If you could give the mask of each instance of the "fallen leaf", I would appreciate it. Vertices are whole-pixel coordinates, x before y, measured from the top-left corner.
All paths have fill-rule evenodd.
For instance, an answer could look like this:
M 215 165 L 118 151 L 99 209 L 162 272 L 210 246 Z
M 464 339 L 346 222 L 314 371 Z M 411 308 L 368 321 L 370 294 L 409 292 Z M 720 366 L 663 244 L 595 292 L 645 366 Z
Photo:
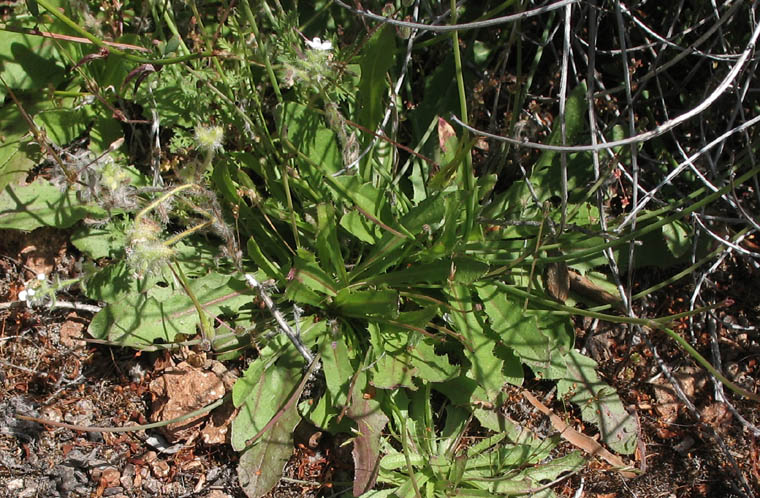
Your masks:
M 590 455 L 601 458 L 614 467 L 623 477 L 630 478 L 636 477 L 638 474 L 629 470 L 631 467 L 624 462 L 622 458 L 610 452 L 593 439 L 577 431 L 566 423 L 543 404 L 528 391 L 523 391 L 522 394 L 534 407 L 549 417 L 553 427 L 559 432 L 562 438 Z

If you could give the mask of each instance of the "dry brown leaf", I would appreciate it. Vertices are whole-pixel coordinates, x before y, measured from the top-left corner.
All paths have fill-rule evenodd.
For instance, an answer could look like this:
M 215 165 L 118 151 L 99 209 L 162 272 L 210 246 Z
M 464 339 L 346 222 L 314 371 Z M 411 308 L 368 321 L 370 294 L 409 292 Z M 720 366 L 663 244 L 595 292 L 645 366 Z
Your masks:
M 631 467 L 624 462 L 622 458 L 610 452 L 593 439 L 577 431 L 566 423 L 543 404 L 528 391 L 523 391 L 522 394 L 534 407 L 549 417 L 553 427 L 556 429 L 565 440 L 589 454 L 601 458 L 614 467 L 623 477 L 630 478 L 636 477 L 638 474 L 629 470 Z

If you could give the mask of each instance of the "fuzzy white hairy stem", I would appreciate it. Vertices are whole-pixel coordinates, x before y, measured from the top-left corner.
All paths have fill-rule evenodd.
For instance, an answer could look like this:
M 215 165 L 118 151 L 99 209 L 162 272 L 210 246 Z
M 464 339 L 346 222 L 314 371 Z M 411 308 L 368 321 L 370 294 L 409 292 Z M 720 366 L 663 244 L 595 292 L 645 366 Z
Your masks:
M 314 358 L 310 351 L 305 347 L 300 338 L 291 328 L 279 310 L 278 310 L 270 296 L 266 293 L 262 285 L 257 281 L 255 277 L 250 274 L 245 274 L 245 279 L 248 285 L 257 292 L 259 296 L 265 304 L 279 326 L 281 331 L 284 333 L 309 365 L 313 362 Z

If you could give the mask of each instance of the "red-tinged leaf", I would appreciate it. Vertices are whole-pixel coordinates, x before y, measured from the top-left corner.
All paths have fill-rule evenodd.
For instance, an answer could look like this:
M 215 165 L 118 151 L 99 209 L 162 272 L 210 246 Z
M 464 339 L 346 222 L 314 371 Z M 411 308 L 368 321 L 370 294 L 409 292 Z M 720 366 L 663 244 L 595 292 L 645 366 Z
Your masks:
M 359 386 L 365 382 L 357 382 L 351 394 L 351 405 L 346 414 L 356 422 L 359 435 L 354 441 L 354 445 L 352 453 L 355 467 L 355 473 L 353 489 L 354 496 L 359 496 L 372 489 L 378 477 L 380 457 L 380 443 L 381 433 L 389 419 L 382 411 L 378 402 L 364 396 Z
M 454 128 L 446 120 L 439 116 L 438 121 L 438 133 L 439 145 L 442 151 L 445 153 L 449 152 L 447 145 L 449 141 L 449 139 L 453 137 L 456 138 L 456 134 Z

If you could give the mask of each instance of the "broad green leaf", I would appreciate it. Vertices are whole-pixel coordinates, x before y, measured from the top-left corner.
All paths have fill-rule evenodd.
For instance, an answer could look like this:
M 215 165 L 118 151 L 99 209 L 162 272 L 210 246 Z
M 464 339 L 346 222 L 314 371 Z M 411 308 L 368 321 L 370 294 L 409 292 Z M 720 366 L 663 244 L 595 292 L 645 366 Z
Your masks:
M 42 226 L 51 226 L 59 228 L 68 228 L 76 222 L 88 216 L 101 217 L 105 215 L 105 210 L 96 205 L 82 203 L 77 199 L 76 192 L 70 188 L 63 190 L 40 178 L 30 184 L 19 186 L 7 185 L 0 195 L 0 228 L 10 228 L 29 231 Z
M 324 264 L 330 264 L 332 271 L 336 274 L 342 285 L 347 285 L 347 275 L 339 241 L 337 236 L 336 215 L 334 206 L 327 204 L 321 204 L 317 206 L 317 232 L 316 247 L 319 258 Z
M 322 114 L 302 104 L 293 102 L 286 102 L 275 110 L 275 116 L 278 125 L 286 131 L 288 139 L 304 154 L 320 167 L 320 171 L 315 171 L 312 165 L 302 160 L 298 160 L 300 176 L 309 178 L 314 182 L 321 182 L 323 175 L 333 175 L 343 168 L 343 161 L 335 133 L 325 126 Z
M 266 257 L 262 252 L 254 237 L 249 237 L 247 244 L 247 250 L 249 256 L 260 269 L 266 273 L 268 277 L 274 279 L 275 281 L 279 281 L 283 275 L 277 264 Z
M 428 198 L 407 213 L 400 219 L 400 224 L 405 232 L 393 233 L 386 232 L 371 252 L 366 262 L 349 274 L 351 281 L 355 281 L 360 276 L 366 273 L 370 275 L 380 274 L 392 265 L 397 263 L 401 256 L 403 243 L 410 240 L 404 233 L 415 234 L 421 234 L 425 225 L 431 226 L 436 225 L 443 221 L 445 213 L 445 204 L 441 195 Z
M 374 130 L 382 118 L 385 109 L 386 93 L 388 88 L 386 73 L 394 63 L 395 52 L 395 36 L 393 27 L 384 25 L 379 28 L 367 42 L 363 48 L 360 61 L 361 71 L 361 77 L 358 94 L 356 99 L 358 103 L 358 111 L 357 122 L 370 130 Z
M 296 368 L 287 368 L 272 366 L 259 377 L 260 382 L 248 398 L 233 422 L 233 446 L 238 450 L 243 450 L 237 470 L 241 486 L 248 497 L 260 497 L 268 493 L 275 486 L 282 476 L 284 467 L 293 453 L 293 431 L 301 419 L 295 402 L 283 412 L 268 431 L 264 434 L 250 447 L 246 447 L 246 441 L 256 435 L 275 415 L 293 393 L 293 389 L 298 383 L 300 370 Z
M 615 389 L 611 387 L 599 379 L 596 373 L 596 362 L 572 349 L 563 354 L 567 373 L 557 384 L 558 393 L 580 407 L 583 420 L 594 424 L 598 427 L 603 441 L 617 453 L 630 454 L 634 452 L 636 448 L 638 430 L 636 420 L 626 410 Z
M 413 380 L 416 373 L 416 368 L 409 364 L 407 357 L 400 353 L 395 354 L 384 354 L 377 358 L 371 370 L 371 384 L 377 388 L 382 389 L 389 389 L 393 390 L 398 388 L 405 387 L 411 390 L 418 389 Z M 369 324 L 370 331 L 374 324 Z
M 158 340 L 168 343 L 173 342 L 177 334 L 195 335 L 199 318 L 191 300 L 178 284 L 169 283 L 168 287 L 153 286 L 145 292 L 131 292 L 125 295 L 117 302 L 112 303 L 95 315 L 88 329 L 89 333 L 94 337 L 108 340 L 123 346 L 148 347 Z M 200 302 L 206 312 L 212 314 L 219 313 L 223 308 L 236 309 L 251 302 L 247 287 L 241 282 L 217 273 L 211 273 L 203 277 L 190 280 L 190 288 Z M 130 278 L 128 273 L 121 278 Z
M 265 427 L 286 402 L 301 379 L 301 369 L 296 367 L 285 367 L 278 364 L 268 365 L 264 359 L 257 359 L 248 368 L 242 377 L 238 379 L 233 387 L 233 403 L 241 409 L 232 424 L 231 444 L 235 450 L 239 451 L 245 448 L 250 440 Z M 261 441 L 267 440 L 267 434 L 263 434 Z M 295 402 L 292 407 L 297 407 Z
M 585 460 L 579 451 L 575 451 L 562 457 L 552 459 L 546 462 L 527 469 L 508 479 L 504 479 L 496 480 L 491 486 L 490 491 L 496 494 L 517 495 L 523 495 L 530 492 L 530 496 L 555 496 L 554 493 L 546 494 L 539 494 L 530 491 L 539 487 L 543 483 L 550 482 L 556 480 L 561 474 L 580 470 L 585 464 Z
M 503 373 L 504 360 L 498 357 L 494 350 L 498 337 L 491 331 L 486 329 L 480 318 L 476 314 L 473 300 L 468 287 L 457 285 L 451 285 L 450 301 L 454 309 L 450 312 L 451 324 L 457 332 L 463 336 L 465 357 L 471 362 L 467 375 L 485 390 L 489 400 L 495 399 L 508 379 Z
M 351 210 L 340 218 L 340 226 L 352 235 L 361 241 L 370 244 L 374 244 L 377 239 L 377 227 L 373 224 L 365 217 L 361 215 L 357 210 Z
M 97 259 L 106 257 L 111 258 L 124 254 L 124 248 L 127 243 L 123 223 L 113 222 L 113 221 L 101 227 L 82 225 L 77 227 L 71 236 L 70 240 L 75 247 L 92 258 Z
M 662 227 L 662 234 L 668 248 L 675 258 L 679 258 L 685 255 L 693 246 L 691 234 L 687 225 L 682 221 L 678 220 Z
M 357 175 L 343 175 L 335 178 L 334 182 L 340 186 L 340 191 L 346 193 L 356 206 L 377 218 L 381 218 L 381 207 L 385 205 L 384 193 L 371 183 L 366 182 L 362 183 Z
M 381 290 L 352 291 L 346 288 L 340 290 L 335 298 L 334 305 L 336 311 L 340 314 L 346 316 L 360 318 L 365 318 L 371 316 L 381 316 L 384 318 L 392 318 L 398 315 L 399 299 L 399 295 L 398 291 L 389 289 Z
M 18 107 L 13 103 L 8 103 L 0 109 L 0 129 L 3 133 L 0 137 L 0 191 L 4 190 L 7 185 L 20 183 L 26 177 L 27 173 L 42 157 L 39 146 L 33 139 L 27 122 L 22 116 Z M 32 115 L 41 110 L 48 108 L 53 104 L 46 102 L 33 102 L 26 99 L 20 101 L 27 113 Z M 2 94 L 2 86 L 0 86 L 0 97 Z
M 109 116 L 104 116 L 100 114 L 95 117 L 93 125 L 89 133 L 90 143 L 89 148 L 94 154 L 99 155 L 106 151 L 112 143 L 124 135 L 121 125 L 117 120 Z
M 303 286 L 318 294 L 333 297 L 337 296 L 338 287 L 333 278 L 320 267 L 314 255 L 304 249 L 299 249 L 295 258 L 294 264 L 289 273 L 288 278 L 290 280 L 289 287 Z
M 550 323 L 550 327 L 540 327 L 535 314 L 550 315 L 546 312 L 523 312 L 522 303 L 517 303 L 495 285 L 487 284 L 480 284 L 475 287 L 489 319 L 490 328 L 499 336 L 500 342 L 511 349 L 519 358 L 523 362 L 545 378 L 553 378 L 564 373 L 564 365 L 553 365 L 552 361 L 554 349 L 560 344 L 567 345 L 571 339 L 567 337 L 567 333 L 561 323 Z M 548 320 L 566 320 L 555 316 L 547 317 Z
M 413 351 L 410 351 L 408 355 L 411 359 L 411 363 L 416 369 L 417 376 L 427 382 L 437 383 L 446 381 L 458 375 L 460 370 L 459 366 L 451 364 L 447 356 L 436 354 L 434 347 L 436 341 L 429 338 L 424 338 L 417 343 Z
M 87 129 L 94 118 L 92 111 L 86 107 L 54 109 L 41 112 L 34 117 L 34 121 L 38 128 L 46 133 L 47 138 L 60 147 L 69 144 L 82 135 Z
M 63 81 L 66 70 L 57 52 L 55 40 L 41 37 L 7 31 L 0 31 L 0 60 L 4 61 L 0 69 L 0 75 L 8 86 L 14 90 L 34 91 L 49 87 L 55 88 Z M 0 95 L 5 95 L 5 87 L 0 85 Z
M 262 358 L 258 358 L 249 364 L 242 376 L 238 378 L 233 386 L 232 393 L 232 400 L 235 407 L 238 408 L 243 405 L 256 390 L 262 388 L 262 378 L 267 366 L 267 361 Z M 243 440 L 238 440 L 237 443 L 243 443 Z M 256 433 L 254 432 L 248 437 L 251 437 Z M 260 424 L 260 428 L 264 426 Z
M 581 138 L 581 134 L 585 131 L 588 110 L 586 100 L 586 88 L 585 83 L 581 83 L 572 90 L 566 99 L 565 118 L 566 144 L 574 144 Z M 553 162 L 561 156 L 559 152 L 546 150 L 542 153 L 534 167 L 535 171 L 558 164 Z M 547 142 L 550 145 L 562 145 L 562 141 L 561 126 L 559 120 L 555 120 L 551 134 Z
M 321 337 L 319 343 L 321 356 L 326 385 L 333 407 L 339 407 L 344 406 L 348 398 L 348 388 L 355 370 L 350 361 L 351 357 L 348 348 L 342 335 L 333 338 L 330 334 L 326 334 Z
M 237 468 L 238 479 L 243 490 L 249 498 L 257 498 L 265 495 L 270 492 L 282 477 L 284 468 L 293 453 L 293 431 L 301 420 L 295 404 L 281 416 L 281 417 L 262 438 L 260 442 L 242 452 Z

